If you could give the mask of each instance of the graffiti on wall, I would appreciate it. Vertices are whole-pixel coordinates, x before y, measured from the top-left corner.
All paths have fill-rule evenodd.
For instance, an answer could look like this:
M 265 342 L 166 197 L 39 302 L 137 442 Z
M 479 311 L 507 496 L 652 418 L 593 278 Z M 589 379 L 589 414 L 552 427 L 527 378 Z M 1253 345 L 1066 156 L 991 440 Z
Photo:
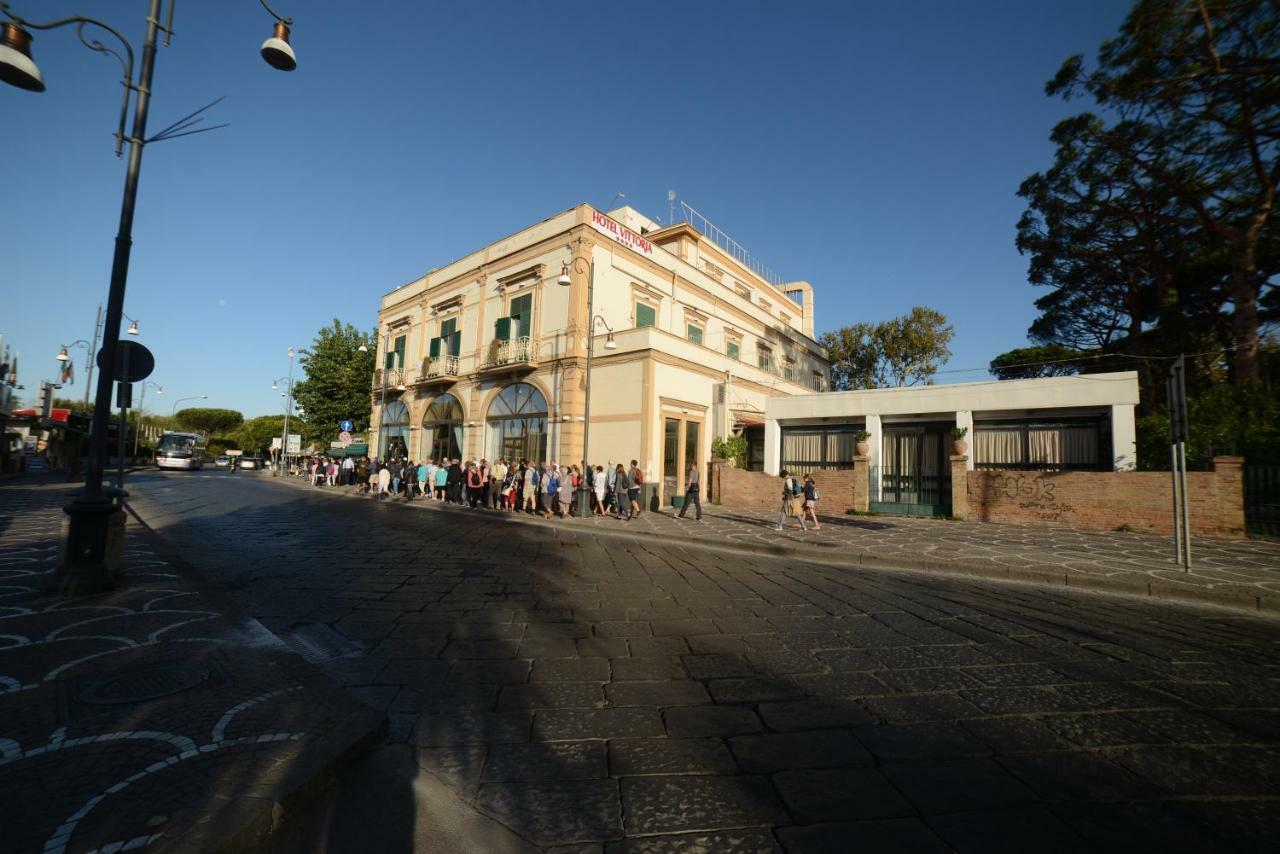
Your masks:
M 1059 500 L 1055 495 L 1055 485 L 1053 481 L 1040 476 L 1022 474 L 1010 475 L 988 475 L 985 480 L 983 496 L 984 503 L 1016 502 L 1019 509 L 1033 515 L 1039 521 L 1058 521 L 1075 511 L 1075 506 Z

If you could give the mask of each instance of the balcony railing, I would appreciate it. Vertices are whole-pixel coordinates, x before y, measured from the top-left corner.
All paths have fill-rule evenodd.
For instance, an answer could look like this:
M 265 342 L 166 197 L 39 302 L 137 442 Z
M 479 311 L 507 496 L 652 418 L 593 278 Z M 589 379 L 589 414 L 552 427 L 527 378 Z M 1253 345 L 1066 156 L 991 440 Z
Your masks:
M 502 340 L 498 339 L 491 342 L 487 352 L 483 367 L 487 369 L 509 367 L 535 366 L 538 362 L 539 343 L 537 338 L 531 337 L 521 337 L 508 340 Z
M 402 369 L 375 369 L 373 376 L 373 390 L 380 390 L 384 388 L 391 389 L 397 389 L 401 386 L 406 384 L 409 378 L 409 372 Z
M 423 360 L 418 376 L 418 383 L 426 383 L 442 381 L 450 381 L 456 379 L 459 373 L 459 357 L 451 355 L 428 357 Z

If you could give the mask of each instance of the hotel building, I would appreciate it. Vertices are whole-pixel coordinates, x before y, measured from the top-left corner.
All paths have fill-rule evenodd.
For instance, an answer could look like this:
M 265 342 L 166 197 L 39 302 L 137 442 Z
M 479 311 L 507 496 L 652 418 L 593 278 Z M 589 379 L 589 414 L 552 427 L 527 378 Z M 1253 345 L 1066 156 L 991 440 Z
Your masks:
M 563 465 L 581 461 L 586 423 L 592 465 L 637 460 L 664 505 L 678 495 L 687 464 L 710 458 L 712 438 L 743 432 L 749 440 L 753 467 L 764 468 L 766 400 L 826 390 L 827 354 L 814 339 L 814 293 L 808 282 L 780 282 L 706 220 L 660 225 L 627 206 L 605 214 L 584 203 L 513 234 L 395 289 L 381 299 L 370 452 L 383 457 L 556 460 Z M 593 354 L 587 374 L 589 335 Z

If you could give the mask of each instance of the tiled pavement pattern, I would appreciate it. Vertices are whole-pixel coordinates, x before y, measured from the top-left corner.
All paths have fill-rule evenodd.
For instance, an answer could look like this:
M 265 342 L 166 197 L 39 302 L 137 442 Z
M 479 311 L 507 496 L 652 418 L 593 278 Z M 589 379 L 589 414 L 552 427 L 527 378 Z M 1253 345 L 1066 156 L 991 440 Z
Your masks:
M 0 484 L 0 850 L 16 852 L 159 850 L 193 851 L 212 838 L 246 842 L 271 818 L 272 804 L 322 769 L 362 735 L 378 736 L 382 717 L 339 693 L 259 625 L 227 620 L 179 569 L 155 553 L 147 539 L 131 531 L 125 545 L 129 565 L 124 588 L 114 593 L 76 599 L 50 599 L 39 596 L 43 576 L 53 568 L 68 489 L 42 477 Z
M 413 746 L 419 764 L 446 780 L 475 807 L 549 850 L 581 852 L 738 851 L 1261 851 L 1280 839 L 1280 623 L 1257 616 L 1063 590 L 819 565 L 703 550 L 653 537 L 605 538 L 571 527 L 517 526 L 485 514 L 429 513 L 291 488 L 271 479 L 209 473 L 139 477 L 133 488 L 139 512 L 272 629 L 294 639 L 340 636 L 359 648 L 322 665 L 354 693 L 390 712 L 393 739 Z
M 632 535 L 649 536 L 663 541 L 723 545 L 750 552 L 855 566 L 896 568 L 1025 581 L 1210 604 L 1280 614 L 1280 542 L 1265 540 L 1194 538 L 1192 574 L 1177 565 L 1172 538 L 1131 532 L 1087 532 L 1047 526 L 992 524 L 887 516 L 821 516 L 822 530 L 801 532 L 793 518 L 782 532 L 776 531 L 777 515 L 753 510 L 706 505 L 702 522 L 676 519 L 673 511 L 647 512 L 629 523 L 611 518 L 553 520 L 544 524 L 580 527 L 611 535 L 625 528 Z M 347 489 L 317 490 L 295 478 L 288 481 L 293 486 L 351 500 L 371 500 Z M 409 505 L 420 510 L 455 511 L 434 502 L 418 500 Z M 521 523 L 540 524 L 542 519 L 515 513 Z

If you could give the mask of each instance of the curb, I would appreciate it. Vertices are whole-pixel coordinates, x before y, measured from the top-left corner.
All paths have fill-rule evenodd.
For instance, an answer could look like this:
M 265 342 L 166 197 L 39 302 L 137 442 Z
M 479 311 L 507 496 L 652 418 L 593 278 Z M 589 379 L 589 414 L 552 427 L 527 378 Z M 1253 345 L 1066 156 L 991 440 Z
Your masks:
M 291 816 L 307 807 L 308 803 L 327 792 L 342 771 L 386 740 L 389 725 L 386 714 L 368 707 L 346 694 L 345 689 L 306 661 L 281 640 L 281 652 L 297 658 L 307 670 L 299 680 L 307 691 L 322 695 L 341 694 L 350 702 L 354 710 L 313 742 L 280 780 L 264 787 L 217 793 L 212 797 L 223 803 L 205 814 L 180 838 L 157 839 L 156 852 L 236 852 L 260 849 Z M 199 582 L 198 592 L 224 616 L 240 624 L 256 624 L 262 632 L 271 633 L 255 619 L 244 614 L 228 593 L 206 583 L 203 574 L 185 559 L 126 501 L 124 506 L 156 553 Z
M 865 549 L 841 550 L 839 559 L 830 552 L 779 544 L 726 542 L 701 539 L 678 533 L 663 533 L 663 543 L 740 554 L 786 557 L 840 569 L 855 567 L 910 572 L 932 576 L 940 574 L 1028 585 L 1045 586 L 1202 606 L 1209 606 L 1270 617 L 1280 616 L 1280 592 L 1189 586 L 1144 576 L 1132 578 L 1084 576 L 1074 577 L 1059 566 L 1048 564 L 1008 567 L 978 561 L 931 558 L 917 559 L 875 554 Z M 559 530 L 565 530 L 556 523 L 522 514 L 505 514 L 500 516 L 509 522 Z M 591 528 L 590 534 L 623 539 L 642 539 L 644 535 L 626 531 Z M 436 512 L 472 512 L 467 508 L 429 501 L 417 505 Z M 273 479 L 300 488 L 310 488 L 304 483 L 293 483 L 297 478 Z M 341 497 L 371 499 L 353 492 L 338 492 Z M 588 533 L 586 529 L 574 528 L 575 533 Z

